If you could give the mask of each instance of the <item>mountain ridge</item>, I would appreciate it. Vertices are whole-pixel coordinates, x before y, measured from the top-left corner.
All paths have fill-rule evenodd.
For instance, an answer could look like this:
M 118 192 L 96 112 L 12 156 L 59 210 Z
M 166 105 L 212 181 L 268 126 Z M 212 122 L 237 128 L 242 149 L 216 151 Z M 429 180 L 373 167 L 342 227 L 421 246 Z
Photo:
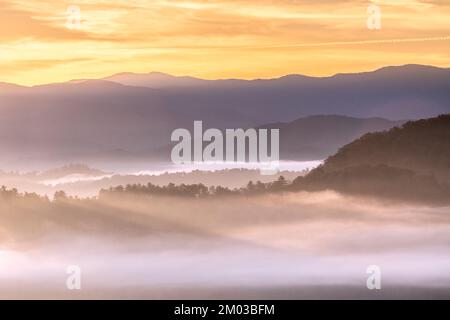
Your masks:
M 157 71 L 141 72 L 129 72 L 127 71 L 115 73 L 108 76 L 96 78 L 91 78 L 73 79 L 66 81 L 34 85 L 30 86 L 22 85 L 11 82 L 0 81 L 0 89 L 2 85 L 16 86 L 23 88 L 31 88 L 41 86 L 45 86 L 82 81 L 80 82 L 98 80 L 120 83 L 126 85 L 118 81 L 110 80 L 112 79 L 124 76 L 132 76 L 143 77 L 148 76 L 163 77 L 174 80 L 187 80 L 207 82 L 224 81 L 239 81 L 247 83 L 262 81 L 270 81 L 288 79 L 330 79 L 348 76 L 363 75 L 378 73 L 382 73 L 394 71 L 401 69 L 408 69 L 417 71 L 432 70 L 436 71 L 441 70 L 448 71 L 450 68 L 440 67 L 431 65 L 413 64 L 405 64 L 401 65 L 384 66 L 372 70 L 357 72 L 341 72 L 326 76 L 314 76 L 297 73 L 291 73 L 274 77 L 245 79 L 243 78 L 222 78 L 210 79 L 188 75 L 174 75 L 170 73 Z
M 0 147 L 3 151 L 0 157 L 0 162 L 39 157 L 44 158 L 51 154 L 88 154 L 103 153 L 109 150 L 124 150 L 133 153 L 164 148 L 170 141 L 171 132 L 178 128 L 192 129 L 194 120 L 202 120 L 205 128 L 229 129 L 240 128 L 254 128 L 266 124 L 287 122 L 314 115 L 338 115 L 359 118 L 383 118 L 394 121 L 408 119 L 430 118 L 445 113 L 450 113 L 450 70 L 431 67 L 406 66 L 393 68 L 375 73 L 370 73 L 333 78 L 286 78 L 279 80 L 268 80 L 242 81 L 226 80 L 201 87 L 168 87 L 161 89 L 125 85 L 103 80 L 80 80 L 67 83 L 9 89 L 0 89 Z M 304 136 L 314 139 L 315 135 L 305 133 Z M 84 159 L 72 159 L 80 162 Z M 394 71 L 395 77 L 389 76 Z
M 339 148 L 347 144 L 369 132 L 380 131 L 384 131 L 403 124 L 406 121 L 391 121 L 387 119 L 376 117 L 362 118 L 339 115 L 315 115 L 296 119 L 290 122 L 286 122 L 263 125 L 257 128 L 278 128 L 280 131 L 280 158 L 283 160 L 311 160 L 324 159 L 338 151 Z

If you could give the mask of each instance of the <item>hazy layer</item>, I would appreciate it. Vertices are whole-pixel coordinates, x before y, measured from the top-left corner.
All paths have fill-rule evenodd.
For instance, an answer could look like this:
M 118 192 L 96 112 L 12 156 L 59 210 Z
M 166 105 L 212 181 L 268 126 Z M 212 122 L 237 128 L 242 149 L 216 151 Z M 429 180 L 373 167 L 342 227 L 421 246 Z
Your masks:
M 335 297 L 364 297 L 369 294 L 366 288 L 366 268 L 370 265 L 377 265 L 381 267 L 383 288 L 377 297 L 392 294 L 393 290 L 409 287 L 400 297 L 411 295 L 419 289 L 418 297 L 450 296 L 450 223 L 449 208 L 414 207 L 345 197 L 332 192 L 323 192 L 209 200 L 166 198 L 130 197 L 92 202 L 67 203 L 51 209 L 12 204 L 0 213 L 0 267 L 0 297 L 66 297 L 113 297 L 157 298 L 172 297 L 190 298 L 237 297 L 248 291 L 244 297 L 266 297 L 268 293 L 280 297 L 321 297 L 321 293 L 309 288 L 323 286 L 336 291 Z M 65 285 L 67 265 L 79 265 L 82 269 L 82 291 L 76 292 L 67 290 Z
M 97 195 L 101 189 L 122 185 L 133 184 L 146 184 L 150 182 L 159 185 L 166 185 L 170 183 L 179 184 L 193 184 L 202 183 L 208 186 L 215 186 L 219 185 L 231 188 L 245 187 L 250 180 L 265 182 L 276 181 L 281 174 L 288 180 L 292 180 L 301 175 L 307 170 L 312 169 L 323 162 L 319 161 L 281 161 L 279 165 L 279 172 L 272 175 L 261 175 L 261 169 L 269 168 L 261 164 L 253 163 L 197 163 L 189 165 L 179 165 L 160 163 L 130 166 L 125 169 L 120 167 L 100 167 L 101 170 L 91 168 L 85 165 L 70 165 L 57 168 L 27 172 L 0 172 L 0 179 L 3 185 L 9 188 L 15 188 L 22 192 L 33 192 L 51 197 L 56 191 L 63 190 L 70 195 L 82 197 L 92 197 Z

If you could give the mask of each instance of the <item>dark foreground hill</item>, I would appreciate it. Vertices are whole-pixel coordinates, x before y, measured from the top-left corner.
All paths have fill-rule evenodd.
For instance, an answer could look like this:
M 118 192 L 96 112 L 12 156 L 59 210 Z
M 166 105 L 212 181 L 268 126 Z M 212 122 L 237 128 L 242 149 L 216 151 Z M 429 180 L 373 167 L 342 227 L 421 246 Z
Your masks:
M 435 118 L 409 122 L 403 125 L 384 132 L 370 133 L 343 147 L 334 155 L 328 158 L 323 165 L 315 169 L 305 177 L 300 177 L 295 180 L 292 187 L 296 189 L 305 189 L 312 190 L 333 189 L 344 192 L 358 194 L 364 194 L 392 198 L 399 198 L 407 200 L 450 202 L 450 115 L 442 115 Z

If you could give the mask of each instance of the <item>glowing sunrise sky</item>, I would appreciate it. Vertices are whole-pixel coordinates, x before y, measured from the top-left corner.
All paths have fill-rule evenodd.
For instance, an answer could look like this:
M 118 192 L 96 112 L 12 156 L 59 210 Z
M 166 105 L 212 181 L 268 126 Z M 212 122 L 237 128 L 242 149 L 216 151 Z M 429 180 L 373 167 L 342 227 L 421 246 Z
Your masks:
M 344 72 L 354 72 L 371 70 L 388 65 L 399 65 L 411 63 L 450 67 L 450 0 L 393 0 L 371 1 L 381 8 L 381 30 L 369 30 L 366 25 L 368 16 L 367 9 L 371 2 L 367 0 L 185 0 L 71 0 L 0 0 L 0 81 L 29 85 L 83 78 L 98 78 L 121 72 L 143 72 L 158 71 L 178 75 L 188 75 L 211 79 L 220 78 L 265 78 L 294 73 L 321 76 Z M 81 11 L 81 29 L 69 29 L 66 25 L 69 5 L 76 5 Z

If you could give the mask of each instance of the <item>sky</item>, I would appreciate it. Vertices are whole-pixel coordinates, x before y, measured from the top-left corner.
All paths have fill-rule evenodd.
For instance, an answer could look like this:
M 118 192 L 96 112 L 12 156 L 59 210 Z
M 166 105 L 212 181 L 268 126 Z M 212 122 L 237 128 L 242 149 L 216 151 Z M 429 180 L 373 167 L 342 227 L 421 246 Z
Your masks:
M 450 0 L 382 0 L 378 1 L 356 0 L 195 0 L 0 0 L 0 81 L 26 85 L 32 85 L 88 78 L 99 78 L 122 72 L 163 72 L 175 75 L 187 75 L 209 79 L 230 78 L 272 78 L 295 73 L 316 76 L 328 76 L 336 73 L 370 71 L 387 65 L 420 64 L 450 67 Z M 368 28 L 367 21 L 380 21 L 380 29 Z

